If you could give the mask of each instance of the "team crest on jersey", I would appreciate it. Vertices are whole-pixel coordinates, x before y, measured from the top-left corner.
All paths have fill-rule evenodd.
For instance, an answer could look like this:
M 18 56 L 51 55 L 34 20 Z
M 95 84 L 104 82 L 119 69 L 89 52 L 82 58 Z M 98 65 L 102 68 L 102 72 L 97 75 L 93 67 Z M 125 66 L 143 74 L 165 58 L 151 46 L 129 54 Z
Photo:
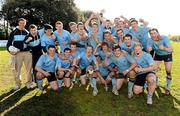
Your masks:
M 143 61 L 140 63 L 145 64 L 145 62 Z

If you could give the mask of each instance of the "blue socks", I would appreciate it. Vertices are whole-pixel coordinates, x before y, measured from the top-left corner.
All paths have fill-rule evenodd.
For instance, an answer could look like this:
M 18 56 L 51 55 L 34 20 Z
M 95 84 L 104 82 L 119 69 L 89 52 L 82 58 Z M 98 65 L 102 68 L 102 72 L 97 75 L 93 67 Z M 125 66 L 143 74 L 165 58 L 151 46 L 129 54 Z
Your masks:
M 37 79 L 37 85 L 40 90 L 43 90 L 43 80 L 42 79 L 40 80 Z
M 133 92 L 134 81 L 129 80 L 128 85 L 128 92 Z
M 60 88 L 62 87 L 63 79 L 63 78 L 61 79 L 57 79 L 59 89 Z
M 166 77 L 166 87 L 169 91 L 171 87 L 171 78 Z
M 158 88 L 159 84 L 158 77 L 156 77 L 156 85 Z
M 112 84 L 113 90 L 116 89 L 116 78 L 114 77 L 112 77 Z
M 145 89 L 143 90 L 147 89 L 148 85 L 146 81 L 143 88 Z
M 96 77 L 93 77 L 92 80 L 92 82 L 94 90 L 97 90 L 96 81 Z
M 148 92 L 147 97 L 151 97 L 152 99 L 153 93 L 149 93 Z

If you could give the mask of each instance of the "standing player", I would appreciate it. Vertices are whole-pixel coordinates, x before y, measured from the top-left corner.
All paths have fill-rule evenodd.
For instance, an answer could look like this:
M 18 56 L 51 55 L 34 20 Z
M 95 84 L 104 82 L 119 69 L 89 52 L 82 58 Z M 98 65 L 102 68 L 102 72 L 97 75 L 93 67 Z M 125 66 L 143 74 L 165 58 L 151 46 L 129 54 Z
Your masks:
M 78 39 L 79 35 L 77 31 L 78 31 L 77 28 L 77 24 L 74 22 L 70 22 L 69 25 L 69 27 L 71 31 L 70 35 L 70 39 L 71 43 L 73 43 L 77 40 L 75 39 Z
M 7 43 L 7 50 L 8 50 L 10 54 L 14 55 L 15 61 L 14 59 L 15 66 L 14 77 L 16 85 L 15 84 L 14 90 L 16 90 L 20 89 L 21 84 L 20 80 L 20 76 L 21 70 L 23 63 L 25 64 L 27 80 L 26 84 L 27 88 L 32 88 L 32 79 L 31 75 L 32 61 L 32 56 L 29 50 L 29 47 L 25 46 L 24 43 L 25 36 L 28 34 L 28 31 L 25 29 L 26 21 L 24 18 L 20 18 L 18 21 L 18 27 L 13 31 L 11 33 Z M 17 49 L 19 49 L 19 51 L 18 53 L 14 53 L 9 50 L 10 46 L 12 46 L 16 48 Z
M 25 40 L 25 45 L 26 43 L 28 47 L 29 46 L 31 51 L 32 57 L 33 74 L 34 74 L 33 76 L 35 77 L 36 75 L 35 74 L 35 66 L 38 60 L 43 53 L 42 52 L 41 42 L 40 37 L 37 32 L 37 26 L 33 24 L 32 23 L 29 27 L 29 34 L 26 36 L 24 42 Z M 34 79 L 34 81 L 37 81 L 35 80 L 37 78 L 35 78 Z
M 92 25 L 95 23 L 99 24 L 98 25 L 98 35 L 103 36 L 103 25 L 105 25 L 105 22 L 103 16 L 95 13 L 92 13 L 85 23 L 85 27 L 88 32 L 88 33 L 92 33 Z
M 111 51 L 112 49 L 114 45 L 114 44 L 118 44 L 118 42 L 114 36 L 113 36 L 109 30 L 106 30 L 104 33 L 104 42 L 107 42 L 109 47 L 110 47 Z
M 54 33 L 54 35 L 55 35 L 60 46 L 60 51 L 63 52 L 65 48 L 69 48 L 70 47 L 69 43 L 70 45 L 70 33 L 66 30 L 63 29 L 63 23 L 61 21 L 57 21 L 55 24 L 56 30 Z
M 102 43 L 103 39 L 103 38 L 100 34 L 99 36 L 98 29 L 98 25 L 99 24 L 95 23 L 93 24 L 92 25 L 92 33 L 89 33 L 89 37 L 87 41 L 88 41 L 88 45 L 94 46 L 92 47 L 95 49 L 97 45 Z
M 46 54 L 48 46 L 51 45 L 55 46 L 56 37 L 54 36 L 53 31 L 53 27 L 51 25 L 47 24 L 46 24 L 44 28 L 44 34 L 41 38 L 41 45 L 43 48 L 43 52 L 45 52 Z
M 158 31 L 158 30 L 154 28 L 149 31 L 151 37 L 151 41 L 152 40 L 150 44 L 153 46 L 148 47 L 148 51 L 150 52 L 153 48 L 155 52 L 155 54 L 154 59 L 156 63 L 158 66 L 159 68 L 161 61 L 164 61 L 166 73 L 166 81 L 165 94 L 169 95 L 170 93 L 171 82 L 172 78 L 171 74 L 172 66 L 172 53 L 173 49 L 167 36 L 161 36 Z
M 124 42 L 124 33 L 123 29 L 118 29 L 116 32 L 117 36 L 116 34 L 116 38 L 117 40 L 119 45 Z
M 130 55 L 131 55 L 134 49 L 135 42 L 132 40 L 132 36 L 130 34 L 126 34 L 124 37 L 123 41 L 124 40 L 125 41 L 121 44 L 120 45 L 121 49 L 125 51 Z
M 129 30 L 129 34 L 131 34 L 133 38 L 134 41 L 139 42 L 142 44 L 143 50 L 143 51 L 147 51 L 147 45 L 149 37 L 148 36 L 149 28 L 147 26 L 148 23 L 141 19 L 140 21 L 145 25 L 139 26 L 138 25 L 138 21 L 136 19 L 132 18 L 131 17 L 130 22 L 132 28 Z
M 77 50 L 80 52 L 85 51 L 85 48 L 87 44 L 88 35 L 85 30 L 84 27 L 83 23 L 81 22 L 80 21 L 77 25 L 77 33 L 73 34 L 73 38 L 71 38 L 71 43 L 77 43 Z

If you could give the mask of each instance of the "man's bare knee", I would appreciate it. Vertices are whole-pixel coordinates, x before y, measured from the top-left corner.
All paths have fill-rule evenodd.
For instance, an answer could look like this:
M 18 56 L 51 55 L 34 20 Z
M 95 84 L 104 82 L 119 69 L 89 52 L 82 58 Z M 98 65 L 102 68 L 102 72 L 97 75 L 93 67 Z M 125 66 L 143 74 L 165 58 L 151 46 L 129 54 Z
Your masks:
M 43 74 L 41 72 L 37 72 L 36 75 L 37 80 L 38 79 L 42 79 L 43 78 Z

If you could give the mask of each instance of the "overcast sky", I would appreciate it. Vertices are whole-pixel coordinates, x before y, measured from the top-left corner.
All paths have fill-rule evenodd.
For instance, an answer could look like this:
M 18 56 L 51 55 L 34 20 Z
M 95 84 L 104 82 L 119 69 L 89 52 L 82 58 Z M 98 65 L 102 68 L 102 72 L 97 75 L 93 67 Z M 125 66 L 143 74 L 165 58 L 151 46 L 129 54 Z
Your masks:
M 128 18 L 133 18 L 131 17 L 138 18 L 136 19 L 142 18 L 148 21 L 149 22 L 149 26 L 152 27 L 158 28 L 161 34 L 167 35 L 169 34 L 174 35 L 180 35 L 180 0 L 75 0 L 75 2 L 78 8 L 79 8 L 82 10 L 92 10 L 96 12 L 100 12 L 100 10 L 105 9 L 106 12 L 105 12 L 104 16 L 107 18 L 112 20 L 114 18 L 118 16 L 123 15 Z

